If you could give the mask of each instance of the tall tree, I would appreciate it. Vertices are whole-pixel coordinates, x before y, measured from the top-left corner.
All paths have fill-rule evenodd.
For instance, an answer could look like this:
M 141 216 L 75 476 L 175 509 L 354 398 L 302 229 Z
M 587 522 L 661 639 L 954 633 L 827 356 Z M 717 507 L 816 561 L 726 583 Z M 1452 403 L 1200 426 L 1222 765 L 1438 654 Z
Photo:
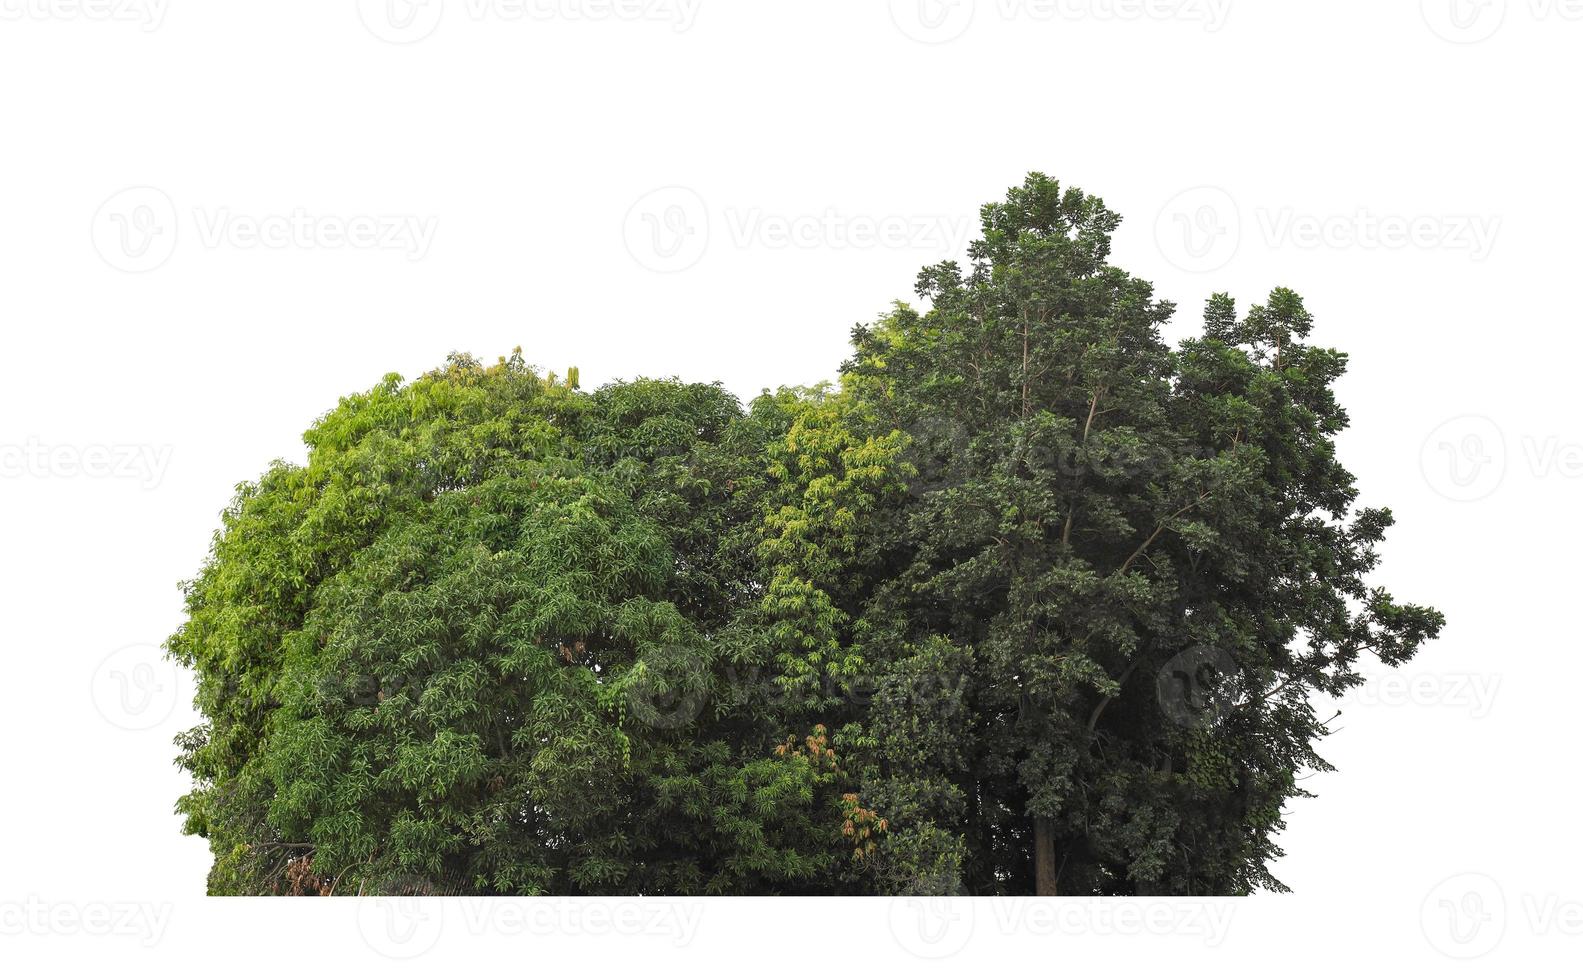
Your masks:
M 1107 263 L 1117 218 L 1100 200 L 1036 174 L 983 212 L 983 237 L 971 247 L 969 269 L 950 262 L 923 270 L 918 285 L 927 313 L 901 306 L 875 327 L 857 329 L 846 382 L 881 423 L 917 434 L 909 457 L 921 489 L 890 548 L 905 555 L 864 616 L 897 647 L 944 642 L 963 652 L 972 725 L 958 734 L 967 767 L 954 778 L 967 814 L 952 821 L 964 844 L 963 886 L 973 892 L 1225 894 L 1281 886 L 1269 873 L 1283 803 L 1297 794 L 1301 770 L 1326 767 L 1313 748 L 1326 729 L 1308 702 L 1310 693 L 1336 694 L 1362 681 L 1354 666 L 1363 652 L 1400 664 L 1440 630 L 1442 617 L 1365 584 L 1390 513 L 1355 509 L 1355 480 L 1336 460 L 1334 437 L 1348 422 L 1331 389 L 1346 364 L 1344 354 L 1303 344 L 1312 324 L 1297 294 L 1280 288 L 1241 320 L 1225 295 L 1209 301 L 1203 335 L 1170 350 L 1158 333 L 1173 311 L 1142 281 Z

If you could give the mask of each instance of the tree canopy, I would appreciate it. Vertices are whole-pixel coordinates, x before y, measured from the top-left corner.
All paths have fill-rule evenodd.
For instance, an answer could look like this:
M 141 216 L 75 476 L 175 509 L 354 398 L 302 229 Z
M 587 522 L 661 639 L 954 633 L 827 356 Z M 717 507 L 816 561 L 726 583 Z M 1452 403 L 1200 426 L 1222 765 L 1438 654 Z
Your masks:
M 1314 324 L 1297 293 L 1280 288 L 1242 314 L 1225 294 L 1208 300 L 1200 333 L 1174 346 L 1161 339 L 1174 307 L 1108 259 L 1119 218 L 1098 199 L 1037 174 L 985 209 L 967 261 L 924 268 L 911 304 L 857 329 L 838 384 L 766 392 L 746 406 L 718 385 L 641 378 L 588 391 L 511 356 L 489 367 L 463 354 L 411 383 L 392 375 L 326 413 L 306 434 L 306 463 L 279 462 L 237 490 L 201 572 L 185 587 L 187 618 L 167 646 L 197 676 L 202 725 L 179 738 L 180 762 L 194 780 L 177 809 L 213 849 L 210 892 L 233 895 L 423 891 L 498 894 L 1236 894 L 1283 887 L 1270 873 L 1285 807 L 1304 772 L 1329 768 L 1315 749 L 1327 730 L 1310 700 L 1357 686 L 1362 656 L 1400 665 L 1443 627 L 1439 612 L 1399 601 L 1371 580 L 1391 512 L 1363 506 L 1334 442 L 1350 420 L 1333 393 L 1347 356 L 1306 342 Z

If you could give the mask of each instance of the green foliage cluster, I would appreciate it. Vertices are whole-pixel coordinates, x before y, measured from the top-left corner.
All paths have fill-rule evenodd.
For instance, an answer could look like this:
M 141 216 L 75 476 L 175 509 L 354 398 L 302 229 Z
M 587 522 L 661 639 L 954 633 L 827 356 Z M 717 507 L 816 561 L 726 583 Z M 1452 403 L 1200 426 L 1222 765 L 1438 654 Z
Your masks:
M 1298 295 L 1282 288 L 1241 317 L 1228 296 L 1210 300 L 1201 334 L 1172 348 L 1159 335 L 1173 308 L 1107 259 L 1117 217 L 1099 200 L 1035 174 L 984 213 L 968 266 L 941 263 L 918 277 L 926 311 L 903 305 L 858 330 L 839 386 L 767 392 L 745 408 L 720 386 L 645 379 L 588 392 L 511 357 L 489 367 L 463 355 L 409 384 L 395 376 L 339 404 L 308 431 L 306 464 L 279 463 L 237 491 L 201 573 L 185 587 L 188 615 L 168 649 L 197 675 L 204 725 L 180 737 L 180 760 L 195 782 L 177 809 L 214 852 L 210 891 L 223 893 L 439 891 L 503 894 L 1213 894 L 1282 887 L 1269 873 L 1283 813 L 1326 730 L 1308 699 L 1356 686 L 1361 655 L 1400 664 L 1441 629 L 1442 617 L 1366 583 L 1391 514 L 1362 508 L 1333 441 L 1349 420 L 1333 395 L 1346 356 L 1305 342 L 1313 324 Z

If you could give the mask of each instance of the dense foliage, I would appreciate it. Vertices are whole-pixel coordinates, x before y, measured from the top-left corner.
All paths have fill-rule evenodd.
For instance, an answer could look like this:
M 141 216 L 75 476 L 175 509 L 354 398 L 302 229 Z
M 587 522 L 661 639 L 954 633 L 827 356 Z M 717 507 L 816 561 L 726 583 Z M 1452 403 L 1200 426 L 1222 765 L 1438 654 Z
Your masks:
M 1036 175 L 985 211 L 969 264 L 925 268 L 917 283 L 927 311 L 904 305 L 857 331 L 839 387 L 779 390 L 743 406 L 718 386 L 646 379 L 587 392 L 512 357 L 487 367 L 463 355 L 410 384 L 395 376 L 343 402 L 308 431 L 306 465 L 279 462 L 237 492 L 201 574 L 186 586 L 188 618 L 168 646 L 198 677 L 204 724 L 179 740 L 194 787 L 177 808 L 214 850 L 211 892 L 254 894 L 419 890 L 522 894 L 1235 893 L 1282 886 L 1269 873 L 1283 813 L 1326 730 L 1309 699 L 1357 685 L 1362 654 L 1397 665 L 1440 631 L 1441 615 L 1367 584 L 1390 512 L 1356 507 L 1355 481 L 1336 459 L 1334 438 L 1349 422 L 1332 393 L 1346 356 L 1305 343 L 1312 324 L 1298 295 L 1282 288 L 1241 317 L 1227 296 L 1210 299 L 1201 334 L 1172 348 L 1159 334 L 1173 308 L 1107 259 L 1118 218 L 1097 199 Z

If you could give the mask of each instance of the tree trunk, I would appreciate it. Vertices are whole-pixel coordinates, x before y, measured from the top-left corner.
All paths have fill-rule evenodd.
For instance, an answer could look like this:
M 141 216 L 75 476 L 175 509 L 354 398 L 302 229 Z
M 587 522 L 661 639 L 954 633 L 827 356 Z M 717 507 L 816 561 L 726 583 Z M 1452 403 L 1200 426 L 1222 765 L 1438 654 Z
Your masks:
M 1035 818 L 1035 860 L 1036 896 L 1057 896 L 1057 871 L 1055 834 L 1053 822 L 1047 818 Z

